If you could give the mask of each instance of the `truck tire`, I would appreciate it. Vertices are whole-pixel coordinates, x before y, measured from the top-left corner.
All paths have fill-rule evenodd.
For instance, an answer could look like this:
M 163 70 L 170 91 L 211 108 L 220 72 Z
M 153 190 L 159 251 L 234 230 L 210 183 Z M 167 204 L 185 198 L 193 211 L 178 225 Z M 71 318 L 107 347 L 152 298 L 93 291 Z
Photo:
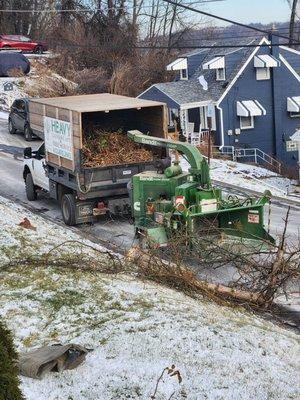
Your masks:
M 25 182 L 25 187 L 27 199 L 30 201 L 35 201 L 37 198 L 37 193 L 32 177 L 31 173 L 29 173 L 26 175 Z
M 31 141 L 33 140 L 32 133 L 32 132 L 29 125 L 27 123 L 24 128 L 24 137 L 26 141 Z
M 66 225 L 71 226 L 72 226 L 76 225 L 76 204 L 74 195 L 69 193 L 70 194 L 65 194 L 62 196 L 61 205 L 62 216 L 64 221 Z
M 8 129 L 10 134 L 14 134 L 16 133 L 16 129 L 15 129 L 12 121 L 11 118 L 9 118 L 8 123 Z

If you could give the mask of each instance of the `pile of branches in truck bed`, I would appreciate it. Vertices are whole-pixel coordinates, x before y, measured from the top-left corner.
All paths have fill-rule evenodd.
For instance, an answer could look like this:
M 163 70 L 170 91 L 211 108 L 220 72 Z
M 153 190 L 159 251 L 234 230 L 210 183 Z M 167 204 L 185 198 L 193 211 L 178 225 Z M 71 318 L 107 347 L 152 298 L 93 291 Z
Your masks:
M 120 130 L 115 132 L 111 132 L 100 130 L 95 130 L 91 133 L 85 132 L 84 135 L 83 152 L 82 150 L 83 158 L 83 164 L 87 167 L 93 167 L 113 165 L 140 162 L 144 162 L 153 160 L 153 155 L 150 151 L 133 142 L 132 140 L 128 138 L 126 134 Z

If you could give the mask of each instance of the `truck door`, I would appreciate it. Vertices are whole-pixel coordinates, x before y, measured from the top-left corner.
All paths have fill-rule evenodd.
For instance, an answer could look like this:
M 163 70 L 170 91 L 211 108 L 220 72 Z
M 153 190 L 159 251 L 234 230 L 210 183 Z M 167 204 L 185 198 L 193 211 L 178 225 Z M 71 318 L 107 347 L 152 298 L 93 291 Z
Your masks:
M 32 172 L 34 184 L 48 191 L 49 191 L 49 179 L 47 175 L 46 174 L 46 168 L 45 151 L 45 147 L 43 143 L 36 152 L 36 153 L 32 159 Z

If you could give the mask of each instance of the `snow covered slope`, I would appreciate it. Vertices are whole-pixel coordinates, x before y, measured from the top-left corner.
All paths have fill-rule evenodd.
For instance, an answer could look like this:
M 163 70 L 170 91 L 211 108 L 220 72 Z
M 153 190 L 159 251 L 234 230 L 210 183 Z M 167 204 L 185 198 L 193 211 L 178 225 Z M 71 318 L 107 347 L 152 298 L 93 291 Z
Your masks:
M 285 196 L 294 191 L 293 185 L 294 181 L 277 174 L 267 169 L 258 166 L 225 160 L 211 159 L 211 166 L 210 173 L 213 180 L 238 186 L 242 189 L 250 189 L 262 193 L 266 190 L 270 190 L 273 195 L 286 197 Z M 189 164 L 183 159 L 181 159 L 181 165 L 184 171 L 189 170 Z
M 117 276 L 49 267 L 27 267 L 21 265 L 0 272 L 0 313 L 14 333 L 17 349 L 24 350 L 45 344 L 75 342 L 94 349 L 87 357 L 86 361 L 75 370 L 49 374 L 41 382 L 23 377 L 21 387 L 27 400 L 102 400 L 149 399 L 154 392 L 156 383 L 163 369 L 174 364 L 182 376 L 182 382 L 166 374 L 159 383 L 156 400 L 171 399 L 186 399 L 192 400 L 209 399 L 259 399 L 297 399 L 300 391 L 299 360 L 299 337 L 295 334 L 244 311 L 220 306 L 207 300 L 196 301 L 180 293 L 152 283 L 138 281 L 128 276 Z M 34 254 L 43 254 L 56 245 L 67 240 L 83 241 L 75 233 L 55 225 L 0 197 L 0 219 L 2 223 L 0 234 L 0 269 L 8 260 L 10 255 L 30 251 Z M 17 224 L 26 216 L 37 230 L 25 229 Z M 86 240 L 89 245 L 96 246 Z

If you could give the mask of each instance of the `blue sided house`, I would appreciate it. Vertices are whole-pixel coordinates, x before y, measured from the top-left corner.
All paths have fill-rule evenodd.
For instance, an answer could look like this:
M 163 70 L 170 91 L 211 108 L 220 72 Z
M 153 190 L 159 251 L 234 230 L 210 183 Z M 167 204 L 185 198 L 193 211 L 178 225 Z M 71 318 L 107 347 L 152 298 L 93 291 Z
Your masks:
M 236 155 L 245 156 L 255 149 L 256 161 L 268 161 L 271 157 L 280 161 L 285 167 L 296 167 L 298 162 L 297 143 L 290 139 L 300 126 L 300 52 L 280 44 L 276 36 L 270 34 L 269 38 L 258 37 L 245 39 L 237 38 L 230 42 L 233 47 L 221 47 L 229 40 L 215 40 L 212 48 L 207 49 L 203 48 L 181 56 L 167 66 L 168 70 L 175 71 L 178 76 L 173 82 L 155 84 L 139 95 L 140 98 L 161 101 L 167 103 L 169 116 L 169 126 L 172 127 L 175 115 L 179 118 L 182 132 L 188 140 L 196 144 L 207 138 L 210 123 L 212 140 L 222 150 L 231 149 Z

